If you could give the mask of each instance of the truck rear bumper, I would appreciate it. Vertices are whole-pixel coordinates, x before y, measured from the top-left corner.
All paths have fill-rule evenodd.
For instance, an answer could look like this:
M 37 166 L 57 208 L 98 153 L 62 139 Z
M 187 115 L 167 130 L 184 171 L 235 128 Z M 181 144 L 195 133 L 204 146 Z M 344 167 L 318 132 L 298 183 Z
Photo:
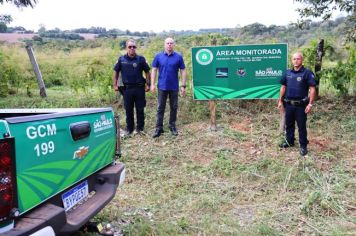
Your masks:
M 88 181 L 94 183 L 95 194 L 84 202 L 68 212 L 65 212 L 63 206 L 49 202 L 41 205 L 28 213 L 15 220 L 15 227 L 11 230 L 5 233 L 4 235 L 27 235 L 34 234 L 47 227 L 52 228 L 56 235 L 63 235 L 77 231 L 87 222 L 108 204 L 113 197 L 114 197 L 118 187 L 124 180 L 125 176 L 125 166 L 120 163 L 107 167 L 88 178 Z

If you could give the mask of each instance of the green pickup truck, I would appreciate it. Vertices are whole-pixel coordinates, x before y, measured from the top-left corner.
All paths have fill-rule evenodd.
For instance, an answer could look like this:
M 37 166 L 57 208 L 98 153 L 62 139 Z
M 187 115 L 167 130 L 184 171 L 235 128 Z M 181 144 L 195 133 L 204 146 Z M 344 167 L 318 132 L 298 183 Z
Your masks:
M 123 164 L 117 161 L 120 151 L 120 135 L 118 118 L 114 116 L 112 108 L 72 108 L 68 109 L 0 109 L 0 235 L 66 235 L 77 231 L 110 202 L 115 195 L 118 187 L 125 181 L 125 168 Z

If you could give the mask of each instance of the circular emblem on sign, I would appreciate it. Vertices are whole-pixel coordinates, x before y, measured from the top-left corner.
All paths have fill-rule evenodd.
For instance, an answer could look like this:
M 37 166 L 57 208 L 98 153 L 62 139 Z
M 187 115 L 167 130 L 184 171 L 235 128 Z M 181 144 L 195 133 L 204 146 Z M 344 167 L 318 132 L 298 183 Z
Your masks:
M 203 65 L 207 65 L 211 63 L 213 59 L 213 55 L 211 51 L 208 49 L 200 49 L 196 54 L 196 59 L 199 64 Z
M 137 67 L 137 63 L 133 63 L 133 67 L 136 68 Z
M 303 79 L 301 77 L 297 77 L 297 81 L 299 82 Z

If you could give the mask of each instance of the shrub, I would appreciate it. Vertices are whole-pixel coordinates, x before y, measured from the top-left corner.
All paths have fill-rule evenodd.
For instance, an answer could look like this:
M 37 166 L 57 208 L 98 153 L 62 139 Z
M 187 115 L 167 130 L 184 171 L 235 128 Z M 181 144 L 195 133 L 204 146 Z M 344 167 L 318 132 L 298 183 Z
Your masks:
M 338 95 L 344 96 L 345 95 L 352 95 L 355 93 L 356 75 L 355 65 L 356 63 L 356 46 L 350 46 L 348 51 L 349 53 L 348 57 L 346 61 L 338 61 L 336 66 L 332 68 L 325 70 L 321 72 L 321 77 L 326 79 L 326 80 L 330 81 L 331 85 L 337 90 Z
M 19 87 L 17 86 L 20 80 L 20 75 L 19 77 L 18 71 L 15 67 L 15 66 L 8 62 L 9 61 L 9 57 L 5 55 L 0 51 L 0 61 L 3 63 L 0 63 L 0 97 L 5 97 L 11 93 L 15 93 L 16 92 L 12 89 L 9 88 L 14 87 Z

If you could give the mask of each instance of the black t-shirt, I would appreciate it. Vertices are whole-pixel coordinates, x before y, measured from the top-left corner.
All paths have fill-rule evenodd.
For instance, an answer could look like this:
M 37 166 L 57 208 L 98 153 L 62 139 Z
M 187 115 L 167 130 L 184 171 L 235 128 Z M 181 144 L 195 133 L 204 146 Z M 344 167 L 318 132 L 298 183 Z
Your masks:
M 117 62 L 114 67 L 114 69 L 117 73 L 121 72 L 121 76 L 122 80 L 125 85 L 143 85 L 145 84 L 145 80 L 143 76 L 143 72 L 149 72 L 150 68 L 146 60 L 143 56 L 137 55 L 133 57 L 129 57 L 127 54 L 123 56 L 120 56 Z
M 302 66 L 300 70 L 296 71 L 292 69 L 285 72 L 281 80 L 281 84 L 286 86 L 286 92 L 285 97 L 289 99 L 302 99 L 308 96 L 309 87 L 312 86 L 316 86 L 316 83 L 313 72 L 307 69 Z

